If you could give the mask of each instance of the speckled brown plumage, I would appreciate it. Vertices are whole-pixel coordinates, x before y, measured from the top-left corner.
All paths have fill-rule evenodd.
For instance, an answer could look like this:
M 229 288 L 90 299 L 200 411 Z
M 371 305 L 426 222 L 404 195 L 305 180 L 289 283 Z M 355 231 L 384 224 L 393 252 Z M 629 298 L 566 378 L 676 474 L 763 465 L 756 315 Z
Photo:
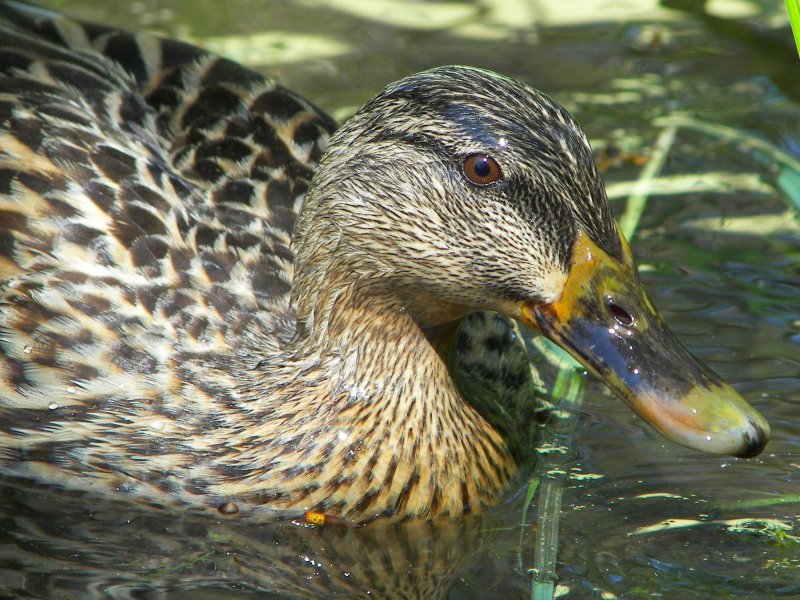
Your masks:
M 504 310 L 522 298 L 557 299 L 566 274 L 577 229 L 585 231 L 611 255 L 620 256 L 620 243 L 586 139 L 566 111 L 529 88 L 495 74 L 457 66 L 432 70 L 393 84 L 359 111 L 329 142 L 335 123 L 307 101 L 246 69 L 182 43 L 84 25 L 39 9 L 8 5 L 0 7 L 0 442 L 0 466 L 5 473 L 88 490 L 134 495 L 155 503 L 181 503 L 293 514 L 311 509 L 361 522 L 378 516 L 427 517 L 462 514 L 491 504 L 517 467 L 520 423 L 509 425 L 518 415 L 490 408 L 493 401 L 519 408 L 531 387 L 526 364 L 504 318 L 487 317 L 509 346 L 476 371 L 469 346 L 487 328 L 472 317 L 458 332 L 447 323 L 476 309 Z M 464 155 L 488 150 L 503 160 L 505 185 L 483 189 L 469 184 L 459 169 Z

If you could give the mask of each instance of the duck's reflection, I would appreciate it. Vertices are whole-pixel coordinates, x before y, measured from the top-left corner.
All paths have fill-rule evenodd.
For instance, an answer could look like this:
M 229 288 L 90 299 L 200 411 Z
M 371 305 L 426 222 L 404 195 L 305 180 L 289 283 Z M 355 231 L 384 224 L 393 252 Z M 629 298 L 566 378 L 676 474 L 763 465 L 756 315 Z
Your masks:
M 432 599 L 444 597 L 459 572 L 475 557 L 487 535 L 478 518 L 351 527 L 309 527 L 286 522 L 266 522 L 234 516 L 210 520 L 208 516 L 141 507 L 114 500 L 89 498 L 84 495 L 5 480 L 0 487 L 0 595 L 11 594 L 15 597 L 69 598 L 234 597 L 241 593 L 264 592 L 270 597 L 297 598 L 355 597 Z

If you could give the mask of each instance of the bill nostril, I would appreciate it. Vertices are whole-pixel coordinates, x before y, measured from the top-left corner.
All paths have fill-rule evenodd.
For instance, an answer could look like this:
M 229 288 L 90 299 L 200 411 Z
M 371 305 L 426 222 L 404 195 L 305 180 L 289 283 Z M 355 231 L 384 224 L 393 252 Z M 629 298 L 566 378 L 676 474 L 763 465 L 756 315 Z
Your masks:
M 624 327 L 629 328 L 633 326 L 635 322 L 634 317 L 628 312 L 612 300 L 608 298 L 607 303 L 610 312 L 615 321 L 620 325 Z

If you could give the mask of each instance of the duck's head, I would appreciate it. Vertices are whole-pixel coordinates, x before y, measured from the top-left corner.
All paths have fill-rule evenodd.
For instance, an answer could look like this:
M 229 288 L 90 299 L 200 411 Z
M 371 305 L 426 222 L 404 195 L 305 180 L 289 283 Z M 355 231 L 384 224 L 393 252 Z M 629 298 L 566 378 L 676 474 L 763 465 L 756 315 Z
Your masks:
M 395 299 L 395 306 L 410 313 L 424 327 L 444 322 L 476 309 L 494 310 L 523 322 L 566 349 L 656 429 L 679 444 L 714 453 L 751 457 L 762 451 L 769 437 L 769 424 L 740 395 L 687 351 L 665 324 L 643 290 L 629 246 L 613 218 L 587 139 L 567 110 L 523 84 L 487 71 L 461 67 L 443 67 L 420 73 L 391 85 L 369 102 L 335 134 L 314 181 L 295 234 L 297 276 L 302 290 L 323 285 L 320 279 L 344 268 L 347 280 Z

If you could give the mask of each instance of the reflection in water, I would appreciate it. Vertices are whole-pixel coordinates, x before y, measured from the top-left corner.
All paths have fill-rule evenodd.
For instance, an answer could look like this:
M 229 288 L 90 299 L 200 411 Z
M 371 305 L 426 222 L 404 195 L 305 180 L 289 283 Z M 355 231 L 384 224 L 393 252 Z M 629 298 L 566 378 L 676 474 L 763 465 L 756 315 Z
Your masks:
M 214 598 L 226 591 L 267 591 L 293 598 L 347 597 L 406 598 L 442 598 L 464 562 L 474 558 L 484 537 L 476 520 L 446 521 L 434 524 L 419 522 L 394 525 L 348 528 L 303 526 L 290 523 L 269 523 L 233 518 L 209 519 L 208 514 L 196 515 L 141 508 L 128 503 L 27 486 L 6 481 L 0 489 L 0 512 L 5 515 L 0 536 L 0 575 L 5 593 L 51 598 L 99 596 L 107 593 L 114 597 L 137 597 L 137 592 L 193 590 L 214 591 Z

